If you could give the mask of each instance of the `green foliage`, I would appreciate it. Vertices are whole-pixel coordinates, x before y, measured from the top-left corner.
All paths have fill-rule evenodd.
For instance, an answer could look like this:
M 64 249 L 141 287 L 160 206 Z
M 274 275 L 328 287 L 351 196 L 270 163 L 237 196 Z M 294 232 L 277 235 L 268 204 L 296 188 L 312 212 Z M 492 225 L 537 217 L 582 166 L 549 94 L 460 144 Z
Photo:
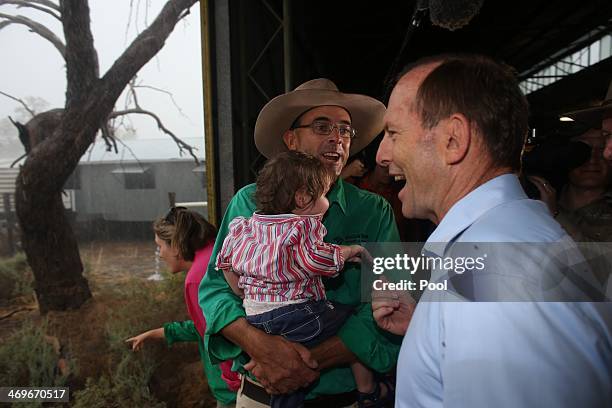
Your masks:
M 57 366 L 59 358 L 58 352 L 54 348 L 51 341 L 45 336 L 47 325 L 44 321 L 40 326 L 29 322 L 10 336 L 7 340 L 0 344 L 0 385 L 11 387 L 51 387 L 63 386 L 66 382 L 67 378 L 61 374 Z M 42 403 L 20 403 L 20 406 L 26 406 L 39 407 Z M 73 371 L 75 367 L 74 361 L 68 361 L 68 365 Z
M 182 295 L 183 277 L 166 275 L 165 280 L 158 282 L 144 282 L 135 280 L 121 287 L 113 296 L 124 300 L 121 306 L 110 312 L 106 328 L 106 334 L 111 354 L 110 375 L 103 375 L 97 379 L 89 378 L 84 389 L 75 393 L 75 407 L 117 407 L 132 406 L 165 407 L 164 403 L 158 401 L 151 393 L 148 386 L 156 367 L 155 361 L 159 361 L 161 354 L 168 352 L 162 344 L 147 344 L 141 352 L 133 353 L 124 340 L 152 328 L 160 327 L 165 322 L 184 313 L 184 304 Z
M 19 253 L 10 258 L 0 259 L 0 299 L 11 299 L 23 296 L 29 296 L 33 294 L 33 276 L 26 260 L 25 254 Z
M 154 369 L 154 363 L 150 357 L 136 355 L 126 351 L 117 366 L 111 378 L 105 375 L 96 380 L 88 378 L 85 389 L 74 393 L 74 408 L 137 407 L 165 407 L 164 403 L 158 401 L 150 392 L 148 385 Z
M 124 300 L 121 307 L 110 311 L 107 326 L 107 335 L 112 349 L 116 350 L 125 348 L 124 340 L 144 331 L 161 326 L 165 322 L 175 320 L 179 317 L 186 315 L 183 292 L 184 275 L 172 275 L 164 273 L 164 280 L 154 282 L 138 280 L 134 280 L 119 288 L 114 295 Z
M 108 354 L 108 363 L 101 365 L 100 375 L 95 378 L 88 378 L 84 389 L 78 390 L 72 389 L 71 403 L 76 407 L 161 407 L 166 407 L 152 393 L 149 385 L 157 367 L 156 363 L 169 351 L 162 342 L 148 344 L 138 353 L 133 353 L 124 340 L 149 329 L 160 327 L 165 322 L 179 319 L 186 314 L 183 296 L 183 275 L 164 274 L 164 281 L 151 282 L 134 279 L 107 294 L 108 300 L 115 307 L 109 311 L 105 329 L 101 331 L 108 344 L 102 352 Z M 63 386 L 67 379 L 60 375 L 57 368 L 58 356 L 51 343 L 45 336 L 47 324 L 36 325 L 28 322 L 7 340 L 0 344 L 0 385 L 5 386 Z M 15 282 L 19 272 L 28 269 L 23 254 L 0 263 L 0 277 Z M 41 403 L 20 403 L 20 406 L 40 407 Z M 75 367 L 74 361 L 68 361 L 69 366 Z M 29 281 L 22 279 L 18 285 Z

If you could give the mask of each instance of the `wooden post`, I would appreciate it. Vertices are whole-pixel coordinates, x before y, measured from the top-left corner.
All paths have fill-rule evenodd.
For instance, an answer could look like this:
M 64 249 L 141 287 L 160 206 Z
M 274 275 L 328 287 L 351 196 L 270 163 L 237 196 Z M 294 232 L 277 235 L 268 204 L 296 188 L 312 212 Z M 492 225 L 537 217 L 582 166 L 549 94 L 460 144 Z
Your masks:
M 15 251 L 14 239 L 13 234 L 13 219 L 10 202 L 10 193 L 3 193 L 3 200 L 4 212 L 6 221 L 7 239 L 7 246 L 10 256 L 14 255 Z

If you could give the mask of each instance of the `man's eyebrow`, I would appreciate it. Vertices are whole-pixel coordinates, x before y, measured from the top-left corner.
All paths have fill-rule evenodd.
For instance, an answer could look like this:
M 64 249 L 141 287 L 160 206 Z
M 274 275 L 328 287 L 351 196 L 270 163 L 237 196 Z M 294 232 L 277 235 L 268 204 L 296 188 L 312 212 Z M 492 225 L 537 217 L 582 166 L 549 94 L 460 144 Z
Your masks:
M 320 116 L 313 119 L 313 121 L 326 121 L 331 122 L 331 119 L 328 117 L 324 116 Z M 346 124 L 351 125 L 351 122 L 347 120 L 340 120 L 338 123 Z

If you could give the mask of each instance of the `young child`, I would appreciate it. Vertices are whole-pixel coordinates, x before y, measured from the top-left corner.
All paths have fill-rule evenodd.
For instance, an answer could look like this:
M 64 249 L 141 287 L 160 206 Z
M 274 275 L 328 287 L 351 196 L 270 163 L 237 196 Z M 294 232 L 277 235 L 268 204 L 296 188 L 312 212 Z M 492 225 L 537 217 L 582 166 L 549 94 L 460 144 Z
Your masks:
M 257 177 L 255 199 L 258 208 L 251 218 L 237 217 L 229 224 L 229 231 L 217 258 L 216 268 L 223 270 L 225 278 L 236 294 L 242 297 L 248 321 L 255 327 L 274 335 L 280 335 L 291 341 L 311 347 L 336 334 L 351 312 L 351 308 L 345 305 L 333 304 L 326 300 L 322 277 L 335 277 L 342 271 L 345 261 L 358 261 L 364 249 L 359 245 L 341 246 L 323 242 L 327 230 L 320 221 L 330 205 L 326 196 L 333 178 L 316 157 L 299 152 L 292 151 L 280 154 L 266 163 Z M 351 366 L 361 399 L 370 395 L 375 388 L 373 373 L 358 361 Z M 302 407 L 307 390 L 303 389 L 292 394 L 271 396 L 271 407 Z

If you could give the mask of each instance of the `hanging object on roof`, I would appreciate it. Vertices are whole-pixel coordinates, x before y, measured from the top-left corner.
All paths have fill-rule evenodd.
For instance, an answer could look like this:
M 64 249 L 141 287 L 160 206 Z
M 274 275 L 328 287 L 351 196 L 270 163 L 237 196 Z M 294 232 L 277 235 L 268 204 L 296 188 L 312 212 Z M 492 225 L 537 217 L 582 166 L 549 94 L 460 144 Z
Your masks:
M 479 12 L 485 0 L 428 0 L 429 6 L 431 24 L 453 31 L 466 26 Z

